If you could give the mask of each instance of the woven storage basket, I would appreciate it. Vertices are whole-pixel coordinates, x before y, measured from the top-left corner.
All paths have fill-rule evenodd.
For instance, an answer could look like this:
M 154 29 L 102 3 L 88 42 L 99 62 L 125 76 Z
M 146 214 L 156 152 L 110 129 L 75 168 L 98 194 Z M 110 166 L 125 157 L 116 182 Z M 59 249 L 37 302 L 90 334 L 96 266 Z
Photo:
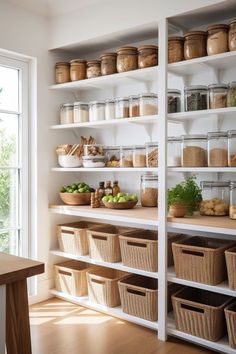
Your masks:
M 86 255 L 89 253 L 87 236 L 87 230 L 92 227 L 93 227 L 99 224 L 85 221 L 80 221 L 80 222 L 58 225 L 57 228 L 57 234 L 59 246 L 60 250 L 67 253 L 75 255 Z
M 183 279 L 199 282 L 211 285 L 217 285 L 226 279 L 227 275 L 224 251 L 232 246 L 232 241 L 214 239 L 196 236 L 176 242 L 172 243 L 176 276 Z
M 202 290 L 186 287 L 172 296 L 173 309 L 176 323 L 177 330 L 184 332 L 212 341 L 218 341 L 226 332 L 226 328 L 224 312 L 224 308 L 228 305 L 232 298 L 224 295 Z
M 236 247 L 235 247 L 225 251 L 225 255 L 227 268 L 229 284 L 230 289 L 235 290 L 236 292 Z
M 89 296 L 90 301 L 106 306 L 111 307 L 115 307 L 120 305 L 120 297 L 118 287 L 118 280 L 119 280 L 127 276 L 127 273 L 112 269 L 106 268 L 99 268 L 101 269 L 92 270 L 87 273 L 88 290 Z
M 167 311 L 168 313 L 172 311 L 173 310 L 172 297 L 172 296 L 180 290 L 184 288 L 184 286 L 176 283 L 172 283 L 168 282 L 167 293 Z
M 236 301 L 225 308 L 225 314 L 227 326 L 228 333 L 229 339 L 229 343 L 232 348 L 236 349 Z

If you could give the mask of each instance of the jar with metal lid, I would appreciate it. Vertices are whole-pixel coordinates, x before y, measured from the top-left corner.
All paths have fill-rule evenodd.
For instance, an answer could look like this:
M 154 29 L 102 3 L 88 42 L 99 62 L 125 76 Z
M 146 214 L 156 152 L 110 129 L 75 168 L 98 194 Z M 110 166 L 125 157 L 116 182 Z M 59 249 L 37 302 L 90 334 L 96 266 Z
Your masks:
M 225 24 L 216 24 L 208 27 L 207 32 L 208 30 L 207 45 L 207 52 L 208 56 L 226 52 L 228 51 L 228 34 L 229 26 Z
M 177 89 L 169 89 L 167 93 L 168 105 L 168 113 L 175 113 L 180 112 L 181 102 L 181 91 Z
M 150 143 L 146 143 L 146 166 L 149 167 L 158 167 L 158 143 L 156 142 L 148 142 Z
M 101 61 L 99 60 L 92 60 L 87 62 L 87 78 L 95 78 L 101 76 Z
M 133 147 L 131 146 L 122 146 L 120 150 L 120 167 L 133 167 Z
M 60 107 L 60 124 L 72 124 L 73 122 L 73 104 L 67 103 L 66 104 L 62 104 Z
M 236 81 L 232 82 L 231 82 L 229 86 L 227 97 L 227 107 L 235 107 L 236 105 Z
M 207 134 L 208 146 L 208 166 L 211 167 L 227 167 L 228 165 L 228 136 L 227 132 L 210 132 Z
M 105 103 L 102 101 L 91 101 L 89 107 L 89 121 L 98 121 L 105 120 Z
M 158 95 L 154 93 L 144 93 L 139 95 L 140 112 L 140 116 L 153 115 L 158 114 Z
M 109 146 L 105 146 L 104 149 L 104 153 L 106 157 L 106 167 L 117 168 L 115 167 L 120 167 L 120 147 Z
M 228 44 L 229 46 L 229 49 L 231 51 L 235 51 L 236 49 L 236 19 L 235 19 L 233 20 L 229 23 Z
M 236 220 L 236 181 L 231 181 L 230 184 L 230 206 L 229 215 L 231 219 Z
M 117 53 L 105 53 L 100 56 L 101 62 L 101 73 L 103 76 L 112 74 L 117 73 L 117 69 L 116 65 L 117 59 Z
M 209 108 L 212 109 L 223 108 L 227 107 L 227 101 L 228 85 L 226 84 L 213 84 L 208 86 L 209 94 Z
M 84 145 L 84 154 L 83 156 L 88 158 L 89 157 L 104 157 L 104 146 L 100 144 L 90 144 L 88 145 Z
M 83 80 L 86 79 L 86 60 L 80 59 L 70 60 L 70 80 L 73 81 Z
M 230 181 L 201 181 L 202 197 L 202 201 L 200 205 L 200 214 L 206 216 L 224 216 L 229 215 L 229 208 L 230 196 L 229 189 Z
M 129 116 L 129 98 L 127 97 L 122 97 L 124 98 L 118 97 L 120 98 L 116 98 L 115 116 L 117 118 L 128 118 Z
M 126 46 L 117 49 L 117 69 L 118 73 L 134 70 L 138 69 L 138 57 L 137 48 L 135 47 L 130 46 Z
M 195 134 L 197 135 L 185 135 L 181 136 L 181 166 L 184 167 L 203 167 L 207 166 L 207 139 L 206 135 L 201 135 Z
M 138 117 L 140 115 L 139 104 L 139 96 L 133 95 L 131 96 L 129 96 L 129 117 Z
M 107 120 L 111 120 L 116 118 L 115 111 L 116 103 L 115 105 L 115 100 L 113 99 L 108 99 L 106 100 L 105 101 L 105 119 Z
M 232 130 L 228 131 L 228 166 L 232 167 L 236 167 L 236 130 Z
M 75 102 L 74 105 L 74 123 L 81 123 L 88 122 L 89 120 L 89 104 L 85 102 Z
M 179 137 L 169 137 L 168 140 L 168 159 L 167 163 L 168 167 L 180 167 L 181 165 L 181 138 Z
M 191 85 L 193 86 L 189 86 L 185 87 L 184 92 L 185 98 L 184 96 L 185 102 L 185 111 L 190 111 L 203 110 L 207 109 L 208 95 L 208 90 L 207 86 L 199 85 Z
M 55 74 L 56 84 L 60 84 L 65 83 L 70 81 L 70 63 L 66 62 L 57 62 L 55 66 Z
M 168 40 L 168 63 L 172 63 L 182 61 L 184 60 L 184 38 L 182 37 L 176 36 L 174 37 L 169 37 Z
M 142 207 L 157 207 L 158 203 L 158 175 L 148 174 L 144 175 L 141 175 L 141 180 L 140 195 L 141 203 Z
M 207 43 L 206 41 L 207 37 L 207 33 L 203 31 L 193 31 L 186 33 L 184 36 L 185 39 L 184 44 L 184 59 L 187 60 L 206 56 L 207 54 L 207 48 L 206 50 Z
M 133 149 L 133 167 L 146 167 L 146 150 L 145 146 L 139 145 L 135 145 Z
M 158 64 L 158 46 L 154 45 L 144 45 L 138 48 L 138 66 L 140 69 L 148 67 L 157 66 Z

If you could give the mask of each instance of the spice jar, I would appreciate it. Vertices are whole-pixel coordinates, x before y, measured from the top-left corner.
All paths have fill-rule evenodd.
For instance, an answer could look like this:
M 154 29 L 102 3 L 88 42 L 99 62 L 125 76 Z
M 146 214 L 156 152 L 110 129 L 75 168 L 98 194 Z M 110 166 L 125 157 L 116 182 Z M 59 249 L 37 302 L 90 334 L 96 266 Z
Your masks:
M 126 46 L 118 49 L 117 50 L 117 69 L 118 73 L 134 70 L 138 69 L 138 58 L 137 49 L 136 47 Z
M 236 49 L 236 19 L 235 19 L 231 21 L 229 25 L 228 42 L 230 52 L 231 51 L 235 51 Z
M 128 118 L 129 116 L 129 99 L 128 97 L 125 97 L 121 98 L 116 98 L 115 117 L 118 118 Z
M 206 41 L 207 33 L 203 31 L 193 31 L 186 33 L 184 37 L 185 38 L 184 45 L 184 56 L 185 60 L 187 60 L 206 56 L 207 54 L 206 45 Z
M 86 79 L 86 60 L 80 59 L 70 60 L 70 80 L 73 81 L 82 80 Z
M 182 37 L 169 37 L 168 40 L 168 63 L 172 63 L 177 62 L 184 60 L 184 38 Z
M 101 61 L 99 60 L 92 60 L 87 62 L 87 78 L 93 78 L 101 76 Z
M 230 181 L 230 208 L 229 215 L 231 219 L 236 220 L 236 181 L 232 181 L 231 183 Z
M 55 66 L 55 72 L 56 84 L 60 84 L 65 83 L 70 81 L 70 64 L 67 62 L 57 62 Z
M 228 85 L 226 84 L 213 84 L 208 86 L 209 94 L 209 108 L 212 109 L 223 108 L 227 107 L 227 99 Z
M 153 93 L 145 93 L 139 95 L 140 111 L 140 116 L 151 115 L 159 114 L 158 113 L 158 98 L 157 94 Z
M 168 140 L 168 161 L 167 163 L 168 167 L 180 167 L 181 165 L 181 138 L 179 137 L 169 137 Z
M 122 146 L 120 150 L 120 167 L 133 167 L 133 148 L 129 146 Z
M 110 120 L 115 119 L 115 109 L 116 105 L 115 104 L 115 100 L 113 99 L 108 99 L 106 100 L 105 101 L 105 118 L 106 120 Z
M 105 53 L 100 56 L 101 62 L 101 73 L 103 76 L 112 74 L 117 73 L 117 69 L 116 65 L 117 59 L 117 54 L 115 53 Z
M 229 193 L 229 181 L 201 181 L 202 197 L 203 199 L 200 205 L 200 214 L 208 216 L 224 216 L 229 215 L 229 200 L 230 202 Z
M 73 104 L 67 103 L 66 104 L 62 104 L 60 107 L 60 124 L 72 124 L 73 122 Z
M 134 146 L 133 151 L 133 167 L 146 167 L 146 150 L 145 146 Z
M 102 101 L 92 101 L 94 102 L 90 102 L 89 109 L 89 121 L 100 121 L 105 119 L 105 103 Z
M 231 82 L 229 86 L 227 97 L 227 107 L 235 107 L 236 105 L 236 81 L 232 82 Z
M 134 96 L 129 96 L 129 117 L 138 117 L 140 115 L 139 104 L 139 96 L 138 96 L 132 95 Z
M 141 203 L 142 207 L 157 207 L 158 203 L 158 176 L 149 174 L 151 175 L 146 174 L 148 175 L 142 175 L 141 178 L 141 188 L 140 195 Z
M 236 130 L 232 130 L 228 131 L 228 165 L 231 167 L 236 167 Z
M 207 52 L 208 56 L 226 52 L 228 51 L 228 34 L 229 26 L 225 24 L 215 24 L 217 25 L 212 25 L 208 27 L 207 48 Z
M 208 166 L 211 167 L 227 167 L 228 165 L 228 136 L 227 132 L 211 132 L 207 134 L 208 144 Z
M 207 86 L 199 85 L 194 85 L 186 87 L 185 87 L 184 91 L 185 97 L 185 111 L 190 111 L 203 110 L 207 109 L 208 94 L 208 90 Z
M 74 123 L 81 123 L 88 122 L 89 120 L 89 104 L 84 102 L 75 102 L 74 105 Z
M 106 157 L 106 167 L 120 167 L 120 147 L 106 146 L 104 149 L 104 153 Z
M 158 167 L 158 143 L 156 142 L 148 142 L 150 143 L 146 143 L 146 166 L 149 167 Z
M 169 89 L 167 94 L 168 104 L 168 113 L 175 113 L 180 112 L 180 108 L 181 104 L 180 100 L 181 98 L 181 91 L 176 89 L 170 90 Z
M 158 47 L 154 45 L 144 45 L 138 48 L 138 66 L 140 69 L 148 67 L 150 67 L 158 65 Z
M 181 166 L 184 167 L 203 167 L 207 166 L 207 142 L 206 135 L 184 135 L 180 137 L 182 142 L 181 145 Z

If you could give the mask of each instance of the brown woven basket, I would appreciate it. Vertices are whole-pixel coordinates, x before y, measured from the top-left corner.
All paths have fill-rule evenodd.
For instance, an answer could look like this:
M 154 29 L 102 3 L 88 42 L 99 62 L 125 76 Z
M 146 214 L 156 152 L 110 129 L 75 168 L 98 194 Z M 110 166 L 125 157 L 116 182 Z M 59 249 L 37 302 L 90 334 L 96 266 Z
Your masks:
M 224 295 L 202 290 L 186 287 L 172 296 L 173 309 L 177 330 L 212 341 L 218 341 L 226 332 L 226 326 L 224 312 L 224 308 L 228 305 L 232 298 Z
M 230 249 L 225 251 L 225 255 L 226 261 L 227 269 L 229 284 L 230 289 L 235 290 L 236 292 L 236 247 Z
M 227 328 L 229 339 L 229 343 L 232 348 L 236 349 L 236 301 L 225 308 L 225 314 L 227 326 Z
M 172 243 L 176 276 L 183 279 L 199 282 L 211 285 L 217 285 L 226 279 L 227 275 L 224 251 L 233 246 L 231 241 L 216 239 L 195 236 L 176 242 Z

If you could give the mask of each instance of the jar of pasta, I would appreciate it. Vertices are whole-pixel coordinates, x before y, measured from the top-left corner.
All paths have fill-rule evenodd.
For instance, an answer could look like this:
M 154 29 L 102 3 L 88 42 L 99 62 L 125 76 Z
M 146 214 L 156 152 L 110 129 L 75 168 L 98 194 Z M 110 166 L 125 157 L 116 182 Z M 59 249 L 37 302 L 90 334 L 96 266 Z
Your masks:
M 75 59 L 70 61 L 70 80 L 73 81 L 82 80 L 86 79 L 86 60 L 80 59 Z
M 158 47 L 154 45 L 144 45 L 138 48 L 138 66 L 140 69 L 148 67 L 150 67 L 158 65 Z
M 168 63 L 172 63 L 177 62 L 184 60 L 184 38 L 182 37 L 178 37 L 174 36 L 176 37 L 169 37 L 168 40 Z
M 135 47 L 130 46 L 126 46 L 118 49 L 117 50 L 117 70 L 119 73 L 138 69 L 138 57 L 137 48 Z
M 185 60 L 187 60 L 206 56 L 207 54 L 207 47 L 206 49 L 207 41 L 206 43 L 207 37 L 207 33 L 203 31 L 192 31 L 187 33 L 186 33 L 184 37 L 185 38 L 184 45 L 184 56 Z
M 227 101 L 228 85 L 226 84 L 213 84 L 208 86 L 209 94 L 209 108 L 212 109 L 223 108 L 227 107 Z
M 66 62 L 57 62 L 55 66 L 55 72 L 56 84 L 60 84 L 65 83 L 70 81 L 70 63 Z
M 208 56 L 226 52 L 228 51 L 228 34 L 229 26 L 225 24 L 216 24 L 208 27 L 207 48 L 207 52 Z
M 157 94 L 153 93 L 144 93 L 139 95 L 140 112 L 140 116 L 153 115 L 158 114 L 158 98 Z
M 87 62 L 87 78 L 93 78 L 101 76 L 101 61 L 99 60 L 92 60 Z
M 231 21 L 229 25 L 228 42 L 229 46 L 229 50 L 231 51 L 235 51 L 236 49 L 236 19 L 235 19 Z
M 105 53 L 100 56 L 101 62 L 101 73 L 104 77 L 104 75 L 108 75 L 112 74 L 117 73 L 117 69 L 116 65 L 117 59 L 117 54 L 115 53 Z
M 232 130 L 228 131 L 228 166 L 232 167 L 236 167 L 236 130 Z
M 208 166 L 211 167 L 227 167 L 228 165 L 228 136 L 227 132 L 210 132 L 207 134 L 208 146 Z
M 202 197 L 203 199 L 200 205 L 200 214 L 207 216 L 224 216 L 229 215 L 229 211 L 230 195 L 229 190 L 230 182 L 226 181 L 201 181 Z

